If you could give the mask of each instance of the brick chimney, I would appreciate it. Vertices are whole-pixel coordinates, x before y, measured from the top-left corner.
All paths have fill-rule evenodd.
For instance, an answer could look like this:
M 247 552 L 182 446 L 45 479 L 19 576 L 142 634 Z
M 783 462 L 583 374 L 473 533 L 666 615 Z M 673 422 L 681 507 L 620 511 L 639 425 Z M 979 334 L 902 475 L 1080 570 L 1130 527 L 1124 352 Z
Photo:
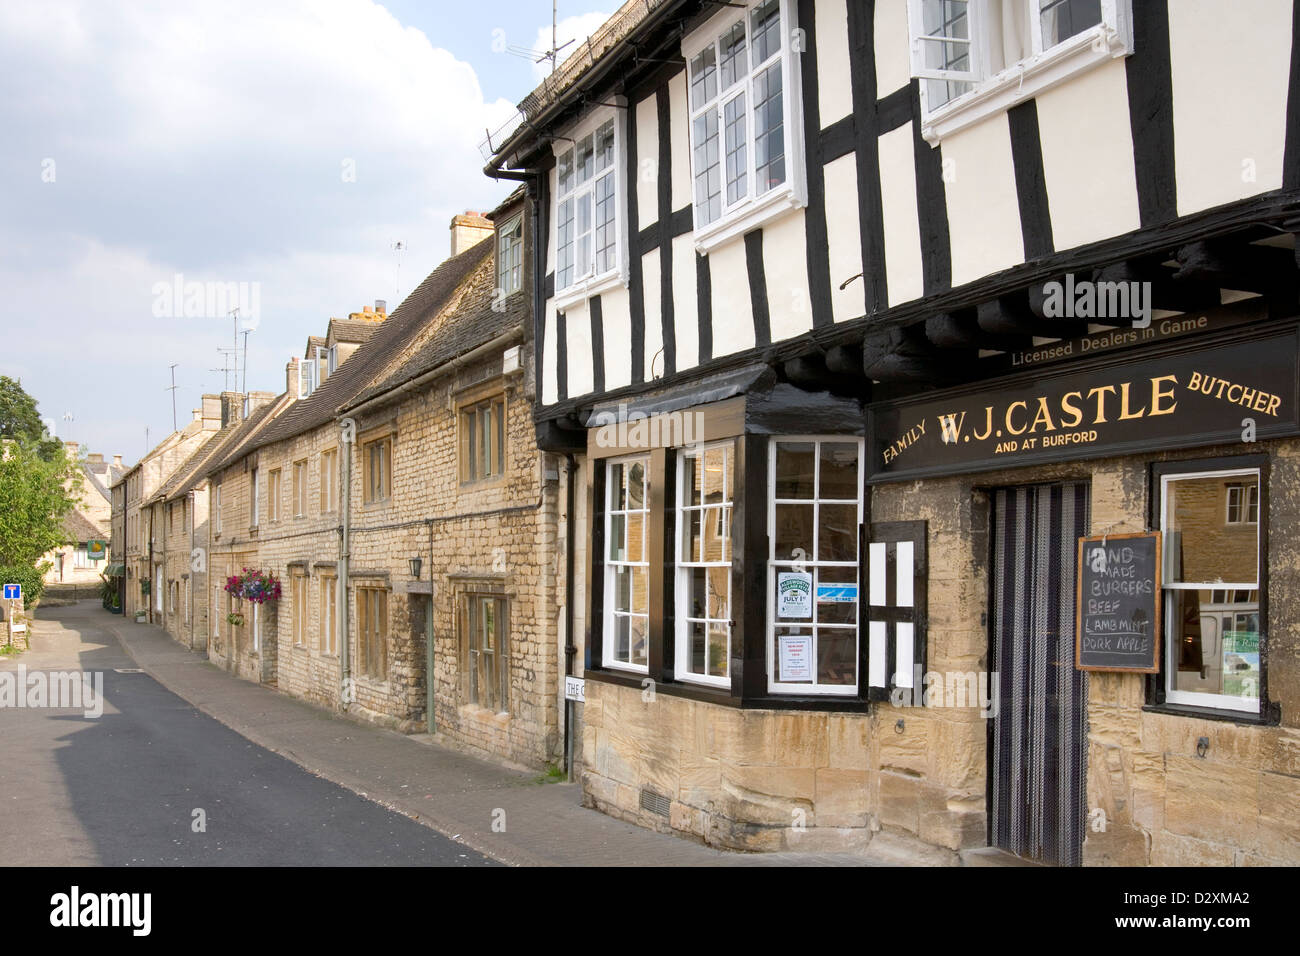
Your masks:
M 299 374 L 299 357 L 293 356 L 286 364 L 286 392 L 291 396 L 295 398 L 299 397 L 299 389 L 300 385 Z
M 243 394 L 232 391 L 224 391 L 220 393 L 221 409 L 221 426 L 223 427 L 240 422 L 243 417 Z
M 222 427 L 223 417 L 223 405 L 221 396 L 217 394 L 203 394 L 201 402 L 201 419 L 205 430 L 214 430 Z
M 455 256 L 479 243 L 493 234 L 494 228 L 492 222 L 477 211 L 468 210 L 463 214 L 453 217 L 451 224 L 451 255 Z
M 259 408 L 270 403 L 276 398 L 275 394 L 269 391 L 250 391 L 248 394 L 248 410 L 250 415 Z
M 122 457 L 119 453 L 113 456 L 113 466 L 118 467 L 122 467 Z
M 100 453 L 89 453 L 87 456 L 87 463 L 92 464 L 103 464 L 103 455 Z

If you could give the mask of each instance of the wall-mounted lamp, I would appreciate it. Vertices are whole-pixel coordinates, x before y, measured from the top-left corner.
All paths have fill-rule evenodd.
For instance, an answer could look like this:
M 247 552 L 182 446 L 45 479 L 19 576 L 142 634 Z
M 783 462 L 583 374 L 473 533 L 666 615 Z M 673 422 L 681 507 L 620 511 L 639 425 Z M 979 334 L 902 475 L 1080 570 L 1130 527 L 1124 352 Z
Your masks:
M 422 560 L 421 556 L 417 555 L 409 558 L 408 563 L 410 573 L 413 578 L 418 579 L 421 577 Z

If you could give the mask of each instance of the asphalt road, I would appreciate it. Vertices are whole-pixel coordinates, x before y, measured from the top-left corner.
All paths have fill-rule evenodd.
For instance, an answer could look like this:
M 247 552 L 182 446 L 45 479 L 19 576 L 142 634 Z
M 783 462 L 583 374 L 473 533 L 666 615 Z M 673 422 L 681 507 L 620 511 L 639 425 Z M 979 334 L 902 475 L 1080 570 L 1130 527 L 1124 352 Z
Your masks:
M 290 761 L 253 744 L 183 701 L 145 674 L 128 672 L 135 666 L 110 633 L 83 618 L 37 622 L 33 650 L 15 659 L 0 658 L 0 670 L 87 671 L 103 673 L 104 714 L 93 719 L 76 710 L 34 709 L 0 705 L 0 866 L 282 866 L 470 866 L 493 865 L 491 860 L 414 821 L 311 774 Z

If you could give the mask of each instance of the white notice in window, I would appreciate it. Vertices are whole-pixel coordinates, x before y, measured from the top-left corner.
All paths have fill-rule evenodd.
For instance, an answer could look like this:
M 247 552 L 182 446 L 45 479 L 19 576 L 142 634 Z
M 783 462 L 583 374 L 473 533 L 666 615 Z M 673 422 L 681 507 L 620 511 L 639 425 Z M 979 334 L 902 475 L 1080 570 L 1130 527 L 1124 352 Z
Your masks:
M 812 617 L 812 574 L 803 572 L 789 572 L 777 574 L 777 611 L 780 618 L 808 619 Z
M 782 635 L 778 637 L 779 651 L 779 669 L 778 680 L 783 682 L 812 681 L 812 635 Z

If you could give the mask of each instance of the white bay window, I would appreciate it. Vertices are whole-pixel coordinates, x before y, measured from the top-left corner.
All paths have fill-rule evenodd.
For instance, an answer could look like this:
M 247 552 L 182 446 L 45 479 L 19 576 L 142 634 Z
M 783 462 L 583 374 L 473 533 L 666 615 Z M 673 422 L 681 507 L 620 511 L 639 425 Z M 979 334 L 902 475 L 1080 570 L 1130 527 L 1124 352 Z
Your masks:
M 557 305 L 562 308 L 625 281 L 624 261 L 626 218 L 622 198 L 626 188 L 620 171 L 622 159 L 621 109 L 605 108 L 592 113 L 570 136 L 556 138 L 556 199 L 554 208 L 556 264 L 555 285 Z
M 701 252 L 759 225 L 766 220 L 804 203 L 801 95 L 798 85 L 797 53 L 791 45 L 795 30 L 793 4 L 786 0 L 763 0 L 746 4 L 743 10 L 727 7 L 682 42 L 688 69 L 693 204 L 696 246 Z
M 1132 52 L 1131 0 L 908 0 L 912 75 L 919 78 L 924 138 L 933 145 L 949 134 L 1025 100 L 1077 74 L 1109 60 Z
M 731 593 L 735 453 L 733 441 L 680 451 L 679 456 L 677 505 L 676 618 L 676 675 L 684 681 L 729 686 L 732 624 Z

